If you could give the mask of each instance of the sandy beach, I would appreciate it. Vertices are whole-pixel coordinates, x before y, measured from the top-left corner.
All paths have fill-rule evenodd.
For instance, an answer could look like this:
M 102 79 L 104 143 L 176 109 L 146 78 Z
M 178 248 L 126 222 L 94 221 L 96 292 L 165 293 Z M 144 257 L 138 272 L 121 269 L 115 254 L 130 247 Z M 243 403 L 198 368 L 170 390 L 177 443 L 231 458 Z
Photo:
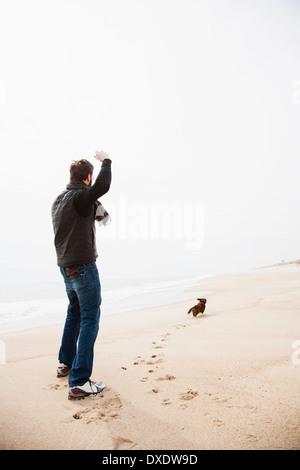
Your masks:
M 300 264 L 294 263 L 211 277 L 190 288 L 190 300 L 157 307 L 143 308 L 134 311 L 102 316 L 95 352 L 93 380 L 103 380 L 108 388 L 100 395 L 77 401 L 67 400 L 68 380 L 56 378 L 57 356 L 63 324 L 5 334 L 0 337 L 6 349 L 5 364 L 0 365 L 1 386 L 0 449 L 87 450 L 161 450 L 300 449 L 300 394 L 300 330 L 299 326 L 300 298 Z M 204 314 L 196 318 L 186 312 L 206 291 L 207 306 Z

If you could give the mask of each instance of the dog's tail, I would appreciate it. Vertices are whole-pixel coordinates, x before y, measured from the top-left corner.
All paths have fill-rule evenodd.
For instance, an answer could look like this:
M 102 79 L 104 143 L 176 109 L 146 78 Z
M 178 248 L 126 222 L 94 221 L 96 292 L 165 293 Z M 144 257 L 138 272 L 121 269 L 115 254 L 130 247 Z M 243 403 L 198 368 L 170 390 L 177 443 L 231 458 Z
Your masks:
M 192 309 L 191 307 L 187 313 L 190 314 L 188 313 L 192 312 Z

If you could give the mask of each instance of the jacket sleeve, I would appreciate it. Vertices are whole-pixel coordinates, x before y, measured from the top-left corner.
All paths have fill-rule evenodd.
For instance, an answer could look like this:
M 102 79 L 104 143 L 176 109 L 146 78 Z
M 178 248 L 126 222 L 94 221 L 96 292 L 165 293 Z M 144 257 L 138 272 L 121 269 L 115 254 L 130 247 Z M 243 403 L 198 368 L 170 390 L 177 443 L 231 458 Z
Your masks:
M 111 183 L 112 176 L 111 171 L 111 160 L 107 158 L 103 160 L 101 168 L 99 173 L 96 179 L 94 184 L 90 187 L 79 190 L 74 200 L 74 204 L 79 214 L 83 216 L 88 216 L 95 201 L 109 191 Z

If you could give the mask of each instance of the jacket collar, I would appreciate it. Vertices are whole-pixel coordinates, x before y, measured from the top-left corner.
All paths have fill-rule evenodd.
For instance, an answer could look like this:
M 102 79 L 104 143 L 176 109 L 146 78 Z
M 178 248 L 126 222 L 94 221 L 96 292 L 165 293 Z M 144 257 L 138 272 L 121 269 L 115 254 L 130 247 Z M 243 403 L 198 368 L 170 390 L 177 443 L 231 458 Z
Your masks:
M 87 185 L 85 183 L 81 182 L 75 183 L 71 182 L 67 184 L 66 189 L 69 190 L 75 190 L 87 188 Z

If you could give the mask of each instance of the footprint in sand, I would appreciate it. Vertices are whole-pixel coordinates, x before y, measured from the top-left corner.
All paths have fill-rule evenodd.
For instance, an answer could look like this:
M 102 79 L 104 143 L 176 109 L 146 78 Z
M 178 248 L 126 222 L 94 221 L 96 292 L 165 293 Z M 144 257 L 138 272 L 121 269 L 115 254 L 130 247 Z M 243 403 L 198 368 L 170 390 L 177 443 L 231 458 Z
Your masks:
M 139 365 L 145 362 L 144 358 L 143 360 L 141 356 L 137 356 L 133 363 L 133 365 Z
M 122 404 L 118 394 L 113 392 L 109 389 L 102 395 L 100 395 L 91 399 L 90 406 L 81 409 L 77 411 L 73 414 L 73 418 L 77 420 L 86 417 L 86 424 L 99 420 L 106 422 L 119 418 L 119 414 Z
M 157 344 L 156 340 L 155 342 L 154 340 L 152 343 L 153 346 L 151 347 L 154 349 L 161 349 L 165 347 L 165 345 L 163 344 Z M 162 342 L 162 343 L 166 341 L 167 337 L 171 335 L 171 333 L 166 333 L 161 335 L 162 339 L 161 337 L 160 342 Z
M 193 389 L 188 389 L 186 392 L 182 392 L 180 395 L 180 399 L 186 401 L 188 401 L 194 399 L 198 394 L 198 392 L 196 391 L 191 390 Z M 181 404 L 180 407 L 184 409 L 188 407 L 189 406 L 185 403 L 183 404 Z
M 221 403 L 226 403 L 228 400 L 229 399 L 217 397 L 213 397 L 215 398 L 211 398 L 215 401 Z
M 153 354 L 155 355 L 151 355 L 151 359 L 147 360 L 139 358 L 136 359 L 133 363 L 133 365 L 139 365 L 145 363 L 148 365 L 152 365 L 157 364 L 163 362 L 163 359 L 159 358 L 157 358 L 157 355 Z
M 171 374 L 167 374 L 163 377 L 159 377 L 155 380 L 159 381 L 168 380 L 173 380 L 177 378 L 173 375 Z
M 83 415 L 90 412 L 90 409 L 89 408 L 85 408 L 73 414 L 73 418 L 77 420 L 82 419 Z
M 159 364 L 163 363 L 162 353 L 158 354 L 152 353 L 150 359 L 146 360 L 147 359 L 142 359 L 142 356 L 137 356 L 134 360 L 133 365 L 140 365 L 144 363 L 151 366 L 155 366 L 155 368 L 151 368 L 147 370 L 147 374 L 152 374 L 157 371 L 158 368 L 159 370 Z M 152 348 L 155 349 L 161 349 L 165 346 L 161 344 L 162 341 L 163 342 L 172 334 L 168 332 L 161 335 L 160 343 L 160 344 L 157 344 L 157 341 L 152 341 Z M 157 380 L 171 380 L 175 377 L 170 374 L 166 374 L 166 375 L 167 376 L 158 378 Z M 145 382 L 148 380 L 148 376 L 143 376 L 140 380 L 141 382 Z M 128 368 L 124 366 L 120 367 L 125 370 Z
M 169 398 L 165 398 L 167 399 L 163 399 L 161 403 L 163 405 L 167 405 L 171 404 L 171 402 Z
M 60 390 L 65 389 L 69 386 L 68 385 L 67 383 L 63 384 L 51 384 L 47 387 L 51 390 Z
M 215 425 L 219 427 L 225 424 L 222 420 L 215 419 L 214 421 L 213 421 Z
M 151 354 L 150 358 L 148 360 L 144 359 L 140 355 L 135 358 L 133 364 L 135 366 L 139 366 L 144 364 L 148 366 L 153 366 L 152 368 L 146 369 L 148 370 L 143 372 L 145 373 L 152 374 L 156 372 L 159 367 L 159 363 L 160 365 L 163 361 L 162 357 L 158 357 L 158 356 L 162 356 L 162 354 Z M 145 382 L 147 381 L 149 377 L 145 375 L 140 379 L 141 382 Z M 122 369 L 128 369 L 123 366 L 122 365 Z
M 246 437 L 246 439 L 255 442 L 253 441 L 258 441 L 258 437 L 255 435 L 251 434 L 247 434 Z
M 118 436 L 114 438 L 113 439 L 113 450 L 131 450 L 135 448 L 136 446 L 136 444 L 132 441 L 129 439 L 124 438 L 119 436 Z
M 191 390 L 193 389 L 189 389 L 185 392 L 182 392 L 180 395 L 180 399 L 183 400 L 190 400 L 195 398 L 198 394 L 198 392 L 196 391 Z
M 113 394 L 112 396 L 108 396 L 104 394 L 101 398 L 100 405 L 100 409 L 97 409 L 95 415 L 90 417 L 87 423 L 97 420 L 101 420 L 107 422 L 119 418 L 119 412 L 122 407 L 121 400 L 117 394 Z
M 157 364 L 163 362 L 163 359 L 159 358 L 160 359 L 146 361 L 147 366 L 148 365 L 152 365 Z

